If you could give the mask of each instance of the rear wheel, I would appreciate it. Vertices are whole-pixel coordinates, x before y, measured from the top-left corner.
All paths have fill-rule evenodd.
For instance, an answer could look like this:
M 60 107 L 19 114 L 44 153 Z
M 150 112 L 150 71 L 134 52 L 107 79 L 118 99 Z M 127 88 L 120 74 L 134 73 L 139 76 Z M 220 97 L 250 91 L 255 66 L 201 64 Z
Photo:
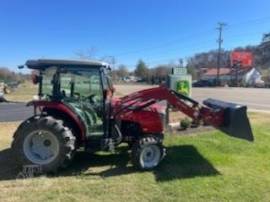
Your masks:
M 16 132 L 13 140 L 12 147 L 14 154 L 18 161 L 22 165 L 40 165 L 42 172 L 56 172 L 60 168 L 66 167 L 72 159 L 75 152 L 75 137 L 72 133 L 70 129 L 64 126 L 63 122 L 54 118 L 50 116 L 44 116 L 40 117 L 33 117 L 22 123 Z
M 140 169 L 145 170 L 149 170 L 155 168 L 160 162 L 161 161 L 165 154 L 165 149 L 162 145 L 162 140 L 154 136 L 146 136 L 141 138 L 140 139 L 140 140 L 134 143 L 132 147 L 132 161 L 133 165 Z

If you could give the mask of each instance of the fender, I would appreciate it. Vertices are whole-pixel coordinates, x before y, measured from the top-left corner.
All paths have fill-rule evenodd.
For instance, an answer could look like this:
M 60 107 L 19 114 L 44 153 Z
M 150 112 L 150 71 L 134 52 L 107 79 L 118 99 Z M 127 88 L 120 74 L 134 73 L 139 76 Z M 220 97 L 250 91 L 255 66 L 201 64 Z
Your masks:
M 81 138 L 82 141 L 84 141 L 86 136 L 86 127 L 79 117 L 66 105 L 64 103 L 57 101 L 48 101 L 41 100 L 37 101 L 32 101 L 28 103 L 27 102 L 27 106 L 34 106 L 34 113 L 36 114 L 37 109 L 41 112 L 46 111 L 46 109 L 51 109 L 59 111 L 66 115 L 66 116 L 69 119 L 78 127 L 80 134 L 78 134 Z

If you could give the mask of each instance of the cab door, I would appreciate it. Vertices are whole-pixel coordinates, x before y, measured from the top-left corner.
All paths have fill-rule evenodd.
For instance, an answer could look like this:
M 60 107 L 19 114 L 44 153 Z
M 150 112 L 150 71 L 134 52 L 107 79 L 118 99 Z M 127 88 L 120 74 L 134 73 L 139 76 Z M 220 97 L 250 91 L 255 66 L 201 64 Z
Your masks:
M 106 147 L 108 143 L 110 137 L 111 131 L 110 132 L 111 125 L 110 127 L 111 122 L 110 119 L 112 107 L 111 109 L 111 103 L 113 95 L 113 91 L 111 88 L 111 84 L 107 73 L 105 69 L 102 69 L 101 72 L 101 76 L 103 91 L 103 104 L 104 108 L 103 119 L 104 135 L 103 140 L 103 146 Z
M 104 128 L 103 124 L 104 118 L 103 116 L 104 112 L 104 107 L 103 86 L 101 78 L 100 69 L 98 68 L 81 68 L 66 70 L 61 73 L 61 87 L 60 91 L 64 102 L 71 107 L 82 120 L 86 128 L 86 136 L 87 142 L 92 145 L 88 147 L 94 150 L 100 149 L 100 142 L 104 134 Z

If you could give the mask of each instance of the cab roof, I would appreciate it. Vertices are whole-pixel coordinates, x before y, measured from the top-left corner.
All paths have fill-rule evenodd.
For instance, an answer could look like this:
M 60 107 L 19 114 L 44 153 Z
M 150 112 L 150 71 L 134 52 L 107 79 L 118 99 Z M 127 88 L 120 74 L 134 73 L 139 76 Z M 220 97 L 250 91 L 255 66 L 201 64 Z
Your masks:
M 50 67 L 55 67 L 70 68 L 74 67 L 83 68 L 110 68 L 109 64 L 105 63 L 105 62 L 90 60 L 70 60 L 52 59 L 39 59 L 35 60 L 30 60 L 26 61 L 25 65 L 29 68 L 32 69 L 40 70 L 44 70 Z

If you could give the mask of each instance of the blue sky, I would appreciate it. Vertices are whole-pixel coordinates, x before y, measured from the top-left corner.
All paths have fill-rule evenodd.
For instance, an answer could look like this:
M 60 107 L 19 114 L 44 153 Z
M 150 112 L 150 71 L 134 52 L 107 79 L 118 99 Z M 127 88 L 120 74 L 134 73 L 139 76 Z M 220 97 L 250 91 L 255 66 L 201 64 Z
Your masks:
M 55 1 L 51 0 L 42 1 L 34 0 L 1 0 L 0 5 L 0 66 L 8 67 L 15 70 L 17 65 L 22 64 L 28 59 L 35 58 L 62 58 L 73 59 L 77 57 L 75 52 L 95 48 L 95 57 L 100 58 L 104 56 L 115 56 L 118 64 L 124 63 L 132 69 L 141 57 L 150 67 L 157 64 L 173 62 L 180 58 L 185 58 L 201 51 L 206 51 L 217 47 L 217 35 L 216 24 L 220 21 L 227 23 L 224 33 L 224 48 L 229 49 L 237 46 L 260 43 L 263 33 L 270 32 L 270 16 L 269 12 L 270 0 L 255 1 L 249 0 L 163 0 L 64 0 Z

